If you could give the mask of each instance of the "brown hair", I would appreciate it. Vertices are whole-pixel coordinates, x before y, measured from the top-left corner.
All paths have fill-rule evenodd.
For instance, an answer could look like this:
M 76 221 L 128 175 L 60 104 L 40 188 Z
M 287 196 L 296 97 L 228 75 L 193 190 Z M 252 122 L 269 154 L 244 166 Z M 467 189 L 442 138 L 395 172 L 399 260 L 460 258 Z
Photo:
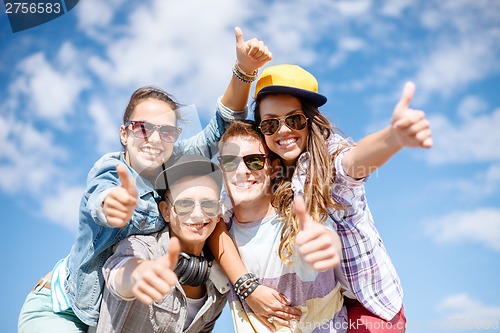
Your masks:
M 127 105 L 123 117 L 123 124 L 126 124 L 130 119 L 137 105 L 143 101 L 148 99 L 152 99 L 162 101 L 168 104 L 174 111 L 176 118 L 176 122 L 179 122 L 181 119 L 181 114 L 179 109 L 182 105 L 174 100 L 174 97 L 161 89 L 153 86 L 145 86 L 139 88 L 133 92 Z M 125 147 L 122 142 L 122 148 L 125 149 Z
M 345 147 L 339 147 L 337 151 L 332 154 L 328 153 L 327 141 L 336 129 L 330 122 L 318 109 L 304 99 L 298 98 L 301 103 L 302 109 L 308 120 L 308 127 L 309 133 L 305 150 L 309 153 L 309 164 L 307 170 L 296 170 L 296 172 L 303 171 L 307 175 L 304 186 L 304 199 L 306 204 L 307 212 L 317 221 L 324 223 L 328 215 L 328 209 L 341 209 L 346 208 L 332 198 L 331 189 L 335 181 L 336 170 L 334 162 L 337 155 Z M 300 230 L 298 221 L 293 211 L 293 193 L 291 181 L 293 174 L 286 171 L 281 178 L 276 181 L 274 194 L 272 203 L 284 219 L 285 223 L 282 230 L 279 254 L 281 260 L 287 264 L 291 262 L 289 258 L 293 255 L 293 251 L 297 234 Z M 261 95 L 256 98 L 254 106 L 254 117 L 257 124 L 261 123 L 260 104 L 267 95 Z
M 233 137 L 237 137 L 239 136 L 252 138 L 260 142 L 263 146 L 267 153 L 269 150 L 265 142 L 264 138 L 258 129 L 255 122 L 251 120 L 236 120 L 229 124 L 224 133 L 221 137 L 218 145 L 219 151 L 222 151 L 226 143 L 226 141 Z

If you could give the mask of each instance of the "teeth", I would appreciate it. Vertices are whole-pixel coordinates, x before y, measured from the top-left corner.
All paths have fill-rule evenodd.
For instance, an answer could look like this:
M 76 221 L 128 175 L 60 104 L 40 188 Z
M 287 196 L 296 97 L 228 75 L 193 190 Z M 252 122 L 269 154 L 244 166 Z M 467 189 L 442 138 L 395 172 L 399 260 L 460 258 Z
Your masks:
M 288 139 L 286 140 L 282 140 L 278 141 L 278 144 L 281 145 L 289 145 L 296 142 L 298 140 L 296 139 Z
M 252 184 L 252 182 L 240 182 L 236 183 L 236 186 L 239 187 L 245 188 L 251 186 Z
M 198 223 L 196 224 L 186 224 L 186 226 L 194 228 L 201 228 L 207 224 L 209 223 Z
M 146 148 L 142 148 L 141 151 L 145 153 L 153 155 L 157 155 L 161 153 L 161 150 L 156 148 L 148 147 L 144 147 Z

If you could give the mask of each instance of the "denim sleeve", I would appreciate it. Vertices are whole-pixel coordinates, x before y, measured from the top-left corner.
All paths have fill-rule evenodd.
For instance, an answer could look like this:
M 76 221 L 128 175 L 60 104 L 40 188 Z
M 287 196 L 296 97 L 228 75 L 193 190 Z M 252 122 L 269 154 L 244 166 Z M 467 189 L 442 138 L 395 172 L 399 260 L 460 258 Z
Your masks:
M 186 154 L 200 154 L 209 158 L 212 158 L 218 151 L 218 143 L 228 124 L 235 120 L 244 120 L 247 115 L 248 109 L 238 112 L 232 110 L 228 108 L 221 103 L 221 97 L 219 97 L 216 106 L 216 112 L 207 125 L 203 130 L 191 138 L 179 141 L 174 148 L 174 153 L 179 156 Z
M 99 224 L 105 226 L 109 226 L 103 211 L 102 204 L 104 200 L 111 190 L 120 184 L 119 178 L 115 167 L 121 162 L 117 159 L 106 155 L 95 163 L 88 175 L 87 180 L 87 185 L 85 193 L 86 201 L 86 206 L 82 205 L 81 209 L 88 209 L 89 212 L 94 221 Z
M 123 163 L 119 158 L 119 152 L 106 155 L 97 162 L 89 173 L 87 180 L 87 187 L 80 208 L 82 210 L 87 210 L 93 222 L 99 225 L 107 227 L 111 227 L 108 223 L 104 213 L 102 203 L 111 190 L 121 184 L 116 168 L 119 163 Z M 139 194 L 137 205 L 132 216 L 129 227 L 125 233 L 145 233 L 159 230 L 163 225 L 162 219 L 159 219 L 159 211 L 152 191 L 139 185 L 139 180 L 136 180 Z M 135 179 L 140 176 L 136 175 L 129 175 Z M 81 219 L 87 214 L 83 213 Z M 128 164 L 127 167 L 130 171 Z

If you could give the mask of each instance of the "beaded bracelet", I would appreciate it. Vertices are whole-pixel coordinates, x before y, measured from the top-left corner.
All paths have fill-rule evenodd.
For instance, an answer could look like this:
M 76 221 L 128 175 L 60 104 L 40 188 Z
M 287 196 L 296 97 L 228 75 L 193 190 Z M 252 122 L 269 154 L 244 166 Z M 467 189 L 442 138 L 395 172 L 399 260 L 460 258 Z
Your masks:
M 243 71 L 239 66 L 237 62 L 233 66 L 232 70 L 233 74 L 241 81 L 246 83 L 250 83 L 256 80 L 258 76 L 258 69 L 257 69 L 251 74 L 249 74 Z

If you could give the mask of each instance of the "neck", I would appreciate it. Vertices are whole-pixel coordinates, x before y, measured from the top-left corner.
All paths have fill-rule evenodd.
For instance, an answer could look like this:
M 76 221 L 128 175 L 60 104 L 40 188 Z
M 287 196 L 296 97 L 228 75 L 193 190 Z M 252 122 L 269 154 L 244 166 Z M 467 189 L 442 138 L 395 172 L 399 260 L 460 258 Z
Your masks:
M 153 171 L 147 172 L 143 170 L 142 172 L 137 171 L 132 164 L 130 160 L 128 152 L 125 152 L 125 157 L 124 155 L 125 160 L 129 165 L 131 167 L 143 178 L 147 180 L 154 186 L 156 179 L 156 177 L 163 171 L 161 168 Z
M 275 213 L 275 209 L 272 206 L 270 200 L 266 200 L 266 202 L 259 203 L 258 201 L 254 201 L 248 205 L 244 203 L 239 204 L 234 207 L 234 211 L 236 218 L 240 223 L 251 222 L 255 221 L 260 220 Z
M 181 244 L 181 252 L 184 252 L 191 255 L 200 256 L 202 253 L 204 245 L 204 242 L 200 244 L 195 245 L 189 244 L 182 244 L 182 241 Z

